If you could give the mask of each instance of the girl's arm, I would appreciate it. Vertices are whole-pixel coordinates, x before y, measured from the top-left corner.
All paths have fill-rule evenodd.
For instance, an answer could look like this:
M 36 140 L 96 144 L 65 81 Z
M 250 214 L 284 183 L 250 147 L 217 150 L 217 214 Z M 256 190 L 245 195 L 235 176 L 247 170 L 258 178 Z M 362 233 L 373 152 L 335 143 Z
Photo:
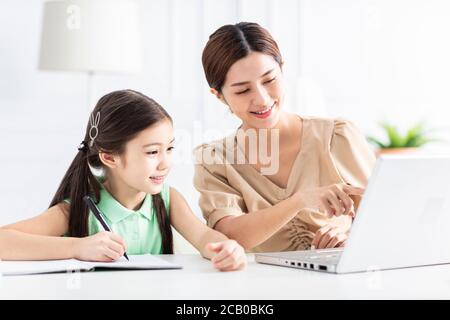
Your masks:
M 67 232 L 68 228 L 69 218 L 69 205 L 66 203 L 60 203 L 51 207 L 41 214 L 35 217 L 8 225 L 1 227 L 0 230 L 4 230 L 4 229 L 20 231 L 20 232 L 38 235 L 55 236 L 59 236 L 63 235 Z
M 68 231 L 68 206 L 63 204 L 59 204 L 50 208 L 38 216 L 9 225 L 0 228 L 0 258 L 6 260 L 31 260 L 54 259 L 64 259 L 73 258 L 74 238 L 59 237 Z
M 171 187 L 170 190 L 170 212 L 171 222 L 174 228 L 201 253 L 202 256 L 212 260 L 216 268 L 222 271 L 240 269 L 246 265 L 246 259 L 244 249 L 235 241 L 229 239 L 221 233 L 208 227 L 197 218 L 194 214 L 184 198 L 177 190 Z
M 120 237 L 106 232 L 100 233 L 93 236 L 84 238 L 62 237 L 68 230 L 68 211 L 69 206 L 63 202 L 50 208 L 40 215 L 36 217 L 5 226 L 0 228 L 0 259 L 7 260 L 43 260 L 66 259 L 75 258 L 83 260 L 108 261 L 116 260 L 123 252 L 125 245 Z

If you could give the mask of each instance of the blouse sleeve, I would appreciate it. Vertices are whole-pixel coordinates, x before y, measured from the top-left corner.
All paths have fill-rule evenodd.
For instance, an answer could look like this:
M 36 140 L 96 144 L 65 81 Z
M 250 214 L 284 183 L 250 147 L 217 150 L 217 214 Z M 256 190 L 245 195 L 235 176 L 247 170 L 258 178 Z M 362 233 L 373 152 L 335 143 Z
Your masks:
M 244 214 L 246 209 L 245 203 L 242 194 L 230 185 L 226 176 L 227 164 L 211 164 L 198 163 L 195 165 L 194 186 L 200 194 L 199 203 L 202 213 L 209 227 L 214 228 L 214 227 L 218 221 L 227 216 L 238 216 Z
M 332 160 L 341 178 L 345 182 L 358 187 L 366 187 L 367 183 L 376 160 L 375 154 L 367 142 L 364 135 L 362 133 L 353 123 L 343 120 L 335 120 L 334 134 L 333 134 L 330 148 Z M 356 201 L 356 207 L 359 203 L 360 197 L 354 197 Z

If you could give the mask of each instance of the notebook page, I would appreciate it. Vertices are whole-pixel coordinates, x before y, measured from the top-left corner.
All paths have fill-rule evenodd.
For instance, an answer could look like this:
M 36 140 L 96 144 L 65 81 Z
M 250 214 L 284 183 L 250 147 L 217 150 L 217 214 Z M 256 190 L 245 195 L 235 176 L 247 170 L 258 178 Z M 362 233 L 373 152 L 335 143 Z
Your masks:
M 123 269 L 141 269 L 145 270 L 154 269 L 178 269 L 182 268 L 181 266 L 168 262 L 163 259 L 153 255 L 148 254 L 144 255 L 128 255 L 130 261 L 127 261 L 123 256 L 118 260 L 114 262 L 84 262 L 84 263 L 88 269 L 95 268 L 100 268 Z
M 129 269 L 133 270 L 172 269 L 180 269 L 183 267 L 171 263 L 152 255 L 129 255 L 130 262 L 123 257 L 121 257 L 117 262 L 90 262 L 80 261 L 75 259 L 63 260 L 33 261 L 0 261 L 0 274 L 5 276 L 12 275 L 20 275 L 37 274 L 61 272 L 65 272 L 78 270 L 85 271 L 93 270 L 94 268 L 109 269 Z
M 89 266 L 84 265 L 82 262 L 75 259 L 71 259 L 67 260 L 58 260 L 36 261 L 0 261 L 0 274 L 5 275 L 16 275 L 37 274 L 46 273 L 63 272 L 79 270 L 88 270 Z

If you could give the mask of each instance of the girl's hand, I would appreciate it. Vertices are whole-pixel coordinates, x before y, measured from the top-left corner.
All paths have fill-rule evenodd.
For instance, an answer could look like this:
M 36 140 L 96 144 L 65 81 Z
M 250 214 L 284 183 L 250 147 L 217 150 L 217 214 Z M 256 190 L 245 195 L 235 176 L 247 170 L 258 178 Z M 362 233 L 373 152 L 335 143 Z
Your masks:
M 127 248 L 124 240 L 119 236 L 110 232 L 104 231 L 91 236 L 80 238 L 77 240 L 75 248 L 75 258 L 80 260 L 89 261 L 111 262 L 117 260 L 122 257 Z
M 314 208 L 320 209 L 326 212 L 330 217 L 334 215 L 339 216 L 342 214 L 349 215 L 353 217 L 355 216 L 354 202 L 349 195 L 363 195 L 365 189 L 357 187 L 344 183 L 340 183 L 318 188 L 316 188 L 299 193 L 300 201 L 303 207 Z
M 319 249 L 330 248 L 343 247 L 345 244 L 345 242 L 348 238 L 348 234 L 339 231 L 339 228 L 326 225 L 317 231 L 313 240 L 311 244 L 311 249 Z
M 247 264 L 247 260 L 246 257 L 245 252 L 242 246 L 238 244 L 235 240 L 226 240 L 221 242 L 209 243 L 206 246 L 206 250 L 212 252 L 213 256 L 211 260 L 215 268 L 221 271 L 228 271 L 244 269 Z

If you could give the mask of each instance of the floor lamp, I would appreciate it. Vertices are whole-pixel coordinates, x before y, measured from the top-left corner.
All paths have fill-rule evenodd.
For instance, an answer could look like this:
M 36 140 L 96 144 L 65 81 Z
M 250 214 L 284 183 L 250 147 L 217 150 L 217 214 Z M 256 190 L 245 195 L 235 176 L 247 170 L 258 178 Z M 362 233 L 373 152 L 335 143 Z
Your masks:
M 85 72 L 87 76 L 87 101 L 89 113 L 94 106 L 93 97 L 93 76 L 98 73 L 132 73 L 140 71 L 141 59 L 141 51 L 137 4 L 132 0 L 64 0 L 60 1 L 47 1 L 44 5 L 44 10 L 40 48 L 39 69 L 44 70 L 72 71 Z

